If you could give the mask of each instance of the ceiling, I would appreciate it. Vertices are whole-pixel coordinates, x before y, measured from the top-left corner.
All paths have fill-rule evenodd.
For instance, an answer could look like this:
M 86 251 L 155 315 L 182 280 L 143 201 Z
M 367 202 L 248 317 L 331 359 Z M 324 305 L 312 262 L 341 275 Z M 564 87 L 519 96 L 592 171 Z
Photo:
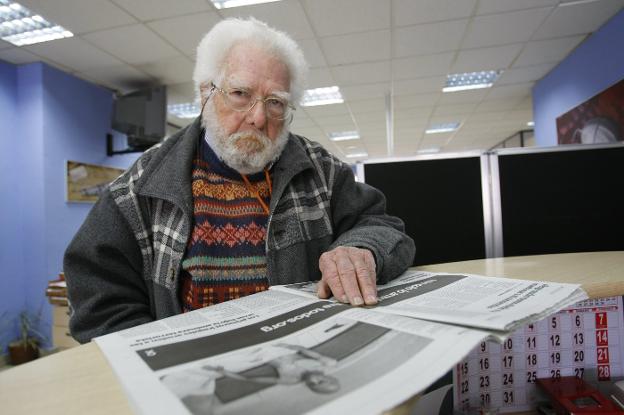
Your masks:
M 169 103 L 191 102 L 194 98 L 192 76 L 195 48 L 202 35 L 221 19 L 234 16 L 253 16 L 287 32 L 299 42 L 310 65 L 309 87 L 339 86 L 345 99 L 343 104 L 298 108 L 291 130 L 319 142 L 345 161 L 348 153 L 366 151 L 369 158 L 413 156 L 424 151 L 454 152 L 489 148 L 527 126 L 532 119 L 531 88 L 588 36 L 624 7 L 624 0 L 288 0 L 258 5 L 218 10 L 207 0 L 18 0 L 22 5 L 73 32 L 75 37 L 17 48 L 0 40 L 0 60 L 18 64 L 43 61 L 86 80 L 123 92 L 153 84 L 168 84 Z M 447 73 L 498 70 L 504 71 L 492 88 L 452 93 L 441 93 Z M 426 127 L 439 122 L 461 122 L 460 128 L 453 133 L 424 134 Z M 361 139 L 338 142 L 328 141 L 329 132 L 359 130 Z M 389 154 L 387 118 L 392 119 L 393 153 Z M 181 126 L 190 121 L 169 117 L 171 123 Z

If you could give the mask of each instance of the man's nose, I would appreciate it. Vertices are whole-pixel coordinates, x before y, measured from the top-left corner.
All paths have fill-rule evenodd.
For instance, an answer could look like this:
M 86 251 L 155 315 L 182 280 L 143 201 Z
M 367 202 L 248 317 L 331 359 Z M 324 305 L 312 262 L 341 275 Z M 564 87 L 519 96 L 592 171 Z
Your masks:
M 261 129 L 266 125 L 267 119 L 266 113 L 264 105 L 264 101 L 258 99 L 254 104 L 247 114 L 247 119 L 249 123 L 254 125 L 256 128 Z

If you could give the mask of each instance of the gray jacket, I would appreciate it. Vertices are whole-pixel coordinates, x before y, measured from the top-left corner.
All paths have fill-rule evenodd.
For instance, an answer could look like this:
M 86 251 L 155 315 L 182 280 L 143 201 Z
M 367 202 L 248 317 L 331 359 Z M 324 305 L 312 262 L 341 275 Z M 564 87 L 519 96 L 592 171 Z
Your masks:
M 198 118 L 194 123 L 147 151 L 102 194 L 67 249 L 64 260 L 64 268 L 72 311 L 70 326 L 73 337 L 84 343 L 94 337 L 180 313 L 182 308 L 177 293 L 182 260 L 193 225 L 193 201 L 191 191 L 191 166 L 202 131 Z M 372 251 L 376 259 L 378 283 L 382 283 L 397 276 L 411 265 L 415 250 L 413 240 L 404 234 L 402 220 L 385 214 L 385 199 L 379 191 L 367 185 L 355 182 L 351 169 L 317 144 L 292 133 L 285 150 L 273 168 L 273 189 L 267 231 L 266 251 L 269 283 L 273 285 L 321 279 L 318 262 L 321 253 L 341 245 L 363 247 Z

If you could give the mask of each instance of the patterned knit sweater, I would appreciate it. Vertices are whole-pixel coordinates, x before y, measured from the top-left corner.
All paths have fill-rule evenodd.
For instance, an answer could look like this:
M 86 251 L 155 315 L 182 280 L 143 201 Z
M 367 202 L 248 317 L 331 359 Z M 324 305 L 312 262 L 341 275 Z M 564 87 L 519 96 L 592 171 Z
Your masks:
M 256 197 L 252 194 L 239 173 L 221 162 L 203 138 L 193 163 L 192 176 L 192 188 L 194 211 L 194 220 L 193 229 L 182 264 L 180 297 L 184 312 L 212 305 L 258 292 L 266 290 L 268 286 L 265 245 L 268 215 Z M 247 176 L 253 192 L 257 192 L 268 207 L 270 199 L 270 185 L 265 179 L 265 173 L 260 173 Z

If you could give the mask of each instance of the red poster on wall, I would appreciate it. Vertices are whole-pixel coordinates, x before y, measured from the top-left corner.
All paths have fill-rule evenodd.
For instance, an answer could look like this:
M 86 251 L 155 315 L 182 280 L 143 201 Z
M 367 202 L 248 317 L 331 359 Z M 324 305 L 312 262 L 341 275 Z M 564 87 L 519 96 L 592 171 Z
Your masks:
M 559 117 L 556 119 L 558 139 L 558 144 L 587 144 L 610 143 L 624 140 L 624 79 L 623 79 Z

